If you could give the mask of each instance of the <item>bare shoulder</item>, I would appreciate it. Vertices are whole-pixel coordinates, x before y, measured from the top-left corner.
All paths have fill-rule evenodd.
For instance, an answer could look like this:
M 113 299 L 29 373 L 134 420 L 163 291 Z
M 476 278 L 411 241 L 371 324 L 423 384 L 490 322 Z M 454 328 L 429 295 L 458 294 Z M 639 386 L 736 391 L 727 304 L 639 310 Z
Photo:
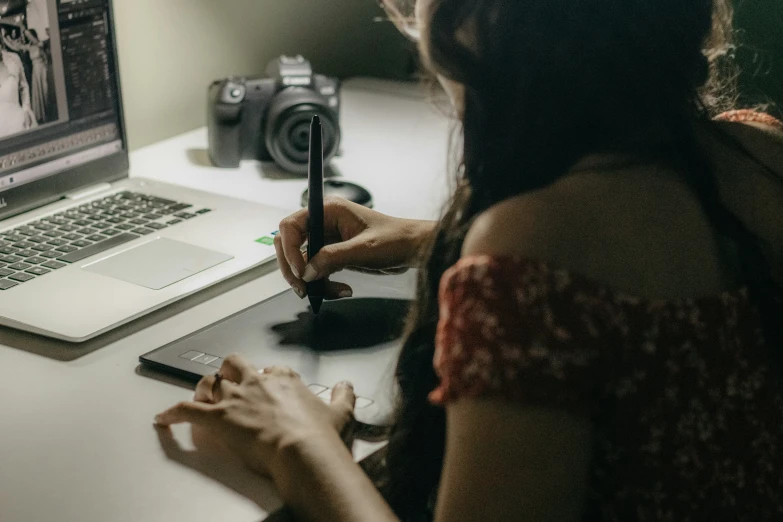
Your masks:
M 542 260 L 587 276 L 617 288 L 644 296 L 670 298 L 714 293 L 723 290 L 725 282 L 712 232 L 699 203 L 683 183 L 670 174 L 652 169 L 641 172 L 592 172 L 568 175 L 552 185 L 538 191 L 514 197 L 496 205 L 477 217 L 464 242 L 463 255 L 513 256 Z

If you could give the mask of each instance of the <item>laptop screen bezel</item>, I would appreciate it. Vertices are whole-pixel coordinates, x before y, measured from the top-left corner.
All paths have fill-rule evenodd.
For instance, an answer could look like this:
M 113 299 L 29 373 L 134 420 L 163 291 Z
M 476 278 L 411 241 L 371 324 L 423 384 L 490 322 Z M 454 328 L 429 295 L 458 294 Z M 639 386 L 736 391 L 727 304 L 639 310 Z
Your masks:
M 115 24 L 113 0 L 106 0 L 108 16 L 110 49 L 113 54 L 112 73 L 117 100 L 116 104 L 117 118 L 122 146 L 120 151 L 44 178 L 10 189 L 0 192 L 0 221 L 62 199 L 67 194 L 95 184 L 113 182 L 128 177 L 129 171 L 129 162 L 121 85 Z

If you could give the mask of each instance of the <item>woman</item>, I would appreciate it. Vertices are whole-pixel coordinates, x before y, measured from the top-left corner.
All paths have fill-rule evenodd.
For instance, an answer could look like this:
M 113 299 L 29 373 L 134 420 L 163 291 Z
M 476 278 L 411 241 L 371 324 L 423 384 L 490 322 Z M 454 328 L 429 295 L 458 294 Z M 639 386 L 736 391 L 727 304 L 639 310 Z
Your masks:
M 302 211 L 283 222 L 277 244 L 282 273 L 301 296 L 306 282 L 349 266 L 379 269 L 415 264 L 423 245 L 427 247 L 417 304 L 397 370 L 400 406 L 376 489 L 352 460 L 338 436 L 349 419 L 354 397 L 349 385 L 338 385 L 330 408 L 311 395 L 290 369 L 268 368 L 260 375 L 239 357 L 227 359 L 218 376 L 203 379 L 194 398 L 157 416 L 162 426 L 187 421 L 210 430 L 257 471 L 272 475 L 284 500 L 305 520 L 755 520 L 783 520 L 783 389 L 780 383 L 783 303 L 775 270 L 783 267 L 783 128 L 774 118 L 750 112 L 729 112 L 716 121 L 711 117 L 727 105 L 716 80 L 726 67 L 730 12 L 722 0 L 673 0 L 613 2 L 558 0 L 418 0 L 414 34 L 421 34 L 421 55 L 449 91 L 462 124 L 463 154 L 458 190 L 438 226 L 395 219 L 338 200 L 328 204 L 327 221 L 338 240 L 307 264 L 300 254 L 307 218 Z M 348 294 L 350 289 L 332 284 L 333 295 Z
M 28 82 L 24 74 L 22 62 L 16 53 L 10 52 L 7 48 L 7 36 L 4 32 L 0 36 L 0 138 L 18 133 L 36 126 L 35 116 L 30 107 L 30 95 Z
M 47 64 L 45 62 L 44 45 L 38 38 L 37 32 L 33 29 L 28 29 L 24 32 L 28 43 L 27 47 L 32 64 L 32 107 L 38 123 L 44 123 L 47 119 L 47 109 L 49 97 L 49 85 Z

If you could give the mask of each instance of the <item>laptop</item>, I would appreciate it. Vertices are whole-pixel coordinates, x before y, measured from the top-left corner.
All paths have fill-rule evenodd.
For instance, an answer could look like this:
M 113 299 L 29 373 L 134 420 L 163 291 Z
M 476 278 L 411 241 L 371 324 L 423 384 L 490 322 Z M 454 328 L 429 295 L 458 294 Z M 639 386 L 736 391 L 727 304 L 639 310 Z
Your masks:
M 306 299 L 302 300 L 289 290 L 176 341 L 141 356 L 139 361 L 148 368 L 174 374 L 194 383 L 206 375 L 216 373 L 227 355 L 238 352 L 260 369 L 271 366 L 287 366 L 299 373 L 312 392 L 324 401 L 329 402 L 333 385 L 345 379 L 353 383 L 357 398 L 355 413 L 358 421 L 370 426 L 385 426 L 390 423 L 393 406 L 394 371 L 401 347 L 405 322 L 416 287 L 416 271 L 392 276 L 372 275 L 345 271 L 332 278 L 350 284 L 354 291 L 354 297 L 345 300 L 325 302 L 318 315 L 314 315 Z
M 122 103 L 111 0 L 0 0 L 0 267 L 0 325 L 72 342 L 84 341 L 274 258 L 272 235 L 286 211 L 155 181 L 128 177 L 129 162 Z

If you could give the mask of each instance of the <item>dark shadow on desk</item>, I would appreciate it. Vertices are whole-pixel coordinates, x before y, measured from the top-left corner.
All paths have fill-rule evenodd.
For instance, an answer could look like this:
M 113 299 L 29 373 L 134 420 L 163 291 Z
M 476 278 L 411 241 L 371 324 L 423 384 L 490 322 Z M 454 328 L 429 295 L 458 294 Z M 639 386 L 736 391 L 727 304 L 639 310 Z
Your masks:
M 73 361 L 174 316 L 269 273 L 278 269 L 276 263 L 269 263 L 263 266 L 249 271 L 199 292 L 131 322 L 84 343 L 70 343 L 0 326 L 0 345 L 5 346 L 63 362 Z
M 309 311 L 299 313 L 296 320 L 272 325 L 270 329 L 279 337 L 278 344 L 283 347 L 288 346 L 308 347 L 316 352 L 326 352 L 377 347 L 398 339 L 403 332 L 405 320 L 410 304 L 408 300 L 385 298 L 356 298 L 345 300 L 325 302 L 318 316 Z
M 186 156 L 188 160 L 192 165 L 202 167 L 215 167 L 211 160 L 207 149 L 192 148 L 186 150 Z

